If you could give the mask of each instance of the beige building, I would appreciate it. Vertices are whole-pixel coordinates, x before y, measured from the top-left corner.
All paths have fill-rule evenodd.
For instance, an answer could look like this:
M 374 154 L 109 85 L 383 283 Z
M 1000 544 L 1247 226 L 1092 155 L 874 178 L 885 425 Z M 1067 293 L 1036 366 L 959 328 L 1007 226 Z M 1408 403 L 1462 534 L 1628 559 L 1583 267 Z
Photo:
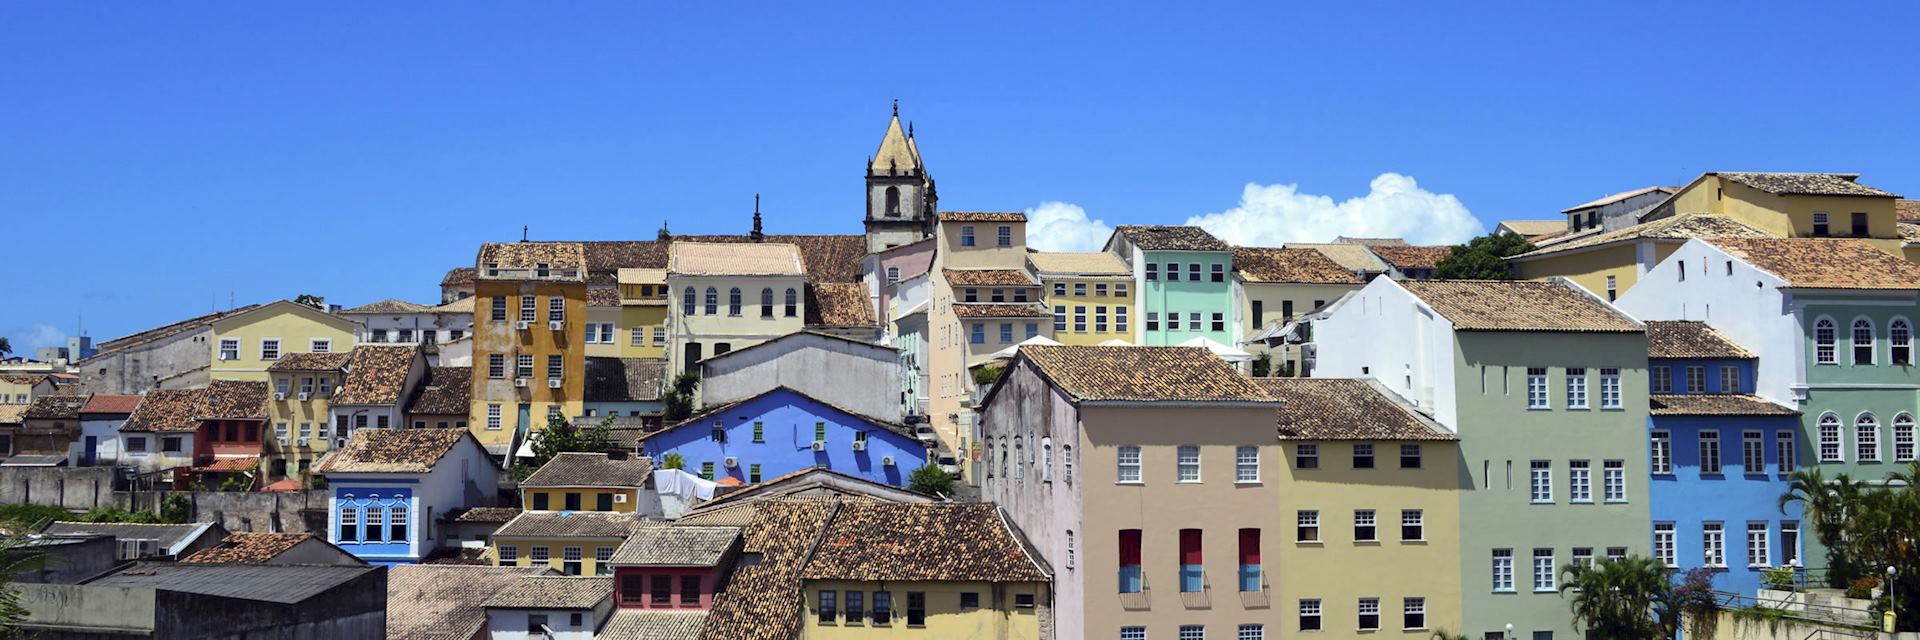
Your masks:
M 1127 264 L 1116 255 L 1108 252 L 1032 252 L 1027 255 L 1028 267 L 1040 280 L 1043 286 L 1045 306 L 1051 310 L 1052 338 L 1064 344 L 1075 345 L 1095 345 L 1115 339 L 1131 341 L 1135 311 L 1132 274 Z
M 694 367 L 705 357 L 754 345 L 804 329 L 806 311 L 803 298 L 806 273 L 799 248 L 789 243 L 707 243 L 679 241 L 671 245 L 666 281 L 672 299 L 667 324 L 674 347 L 668 351 L 669 370 L 676 373 Z
M 1017 212 L 942 212 L 936 234 L 936 252 L 929 293 L 928 332 L 929 418 L 944 447 L 964 454 L 971 452 L 973 439 L 971 395 L 975 389 L 971 369 L 990 360 L 992 354 L 1035 336 L 1051 336 L 1051 326 L 1041 300 L 1039 282 L 1027 273 L 1025 215 Z
M 1281 334 L 1282 329 L 1299 316 L 1311 313 L 1364 285 L 1365 281 L 1358 273 L 1333 261 L 1318 249 L 1237 247 L 1233 251 L 1234 282 L 1237 347 L 1255 353 L 1270 352 L 1272 376 L 1284 371 L 1301 372 L 1301 343 Z

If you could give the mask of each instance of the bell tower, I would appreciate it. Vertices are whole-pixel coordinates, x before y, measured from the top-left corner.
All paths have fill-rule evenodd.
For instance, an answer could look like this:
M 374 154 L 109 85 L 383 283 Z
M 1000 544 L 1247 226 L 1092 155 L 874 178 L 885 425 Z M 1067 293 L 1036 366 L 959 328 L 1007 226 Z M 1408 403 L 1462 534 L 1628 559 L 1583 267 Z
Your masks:
M 937 212 L 934 182 L 923 166 L 910 122 L 903 130 L 898 113 L 898 103 L 896 99 L 890 121 L 877 152 L 866 163 L 867 208 L 864 224 L 868 241 L 868 252 L 874 252 L 917 241 L 931 235 Z

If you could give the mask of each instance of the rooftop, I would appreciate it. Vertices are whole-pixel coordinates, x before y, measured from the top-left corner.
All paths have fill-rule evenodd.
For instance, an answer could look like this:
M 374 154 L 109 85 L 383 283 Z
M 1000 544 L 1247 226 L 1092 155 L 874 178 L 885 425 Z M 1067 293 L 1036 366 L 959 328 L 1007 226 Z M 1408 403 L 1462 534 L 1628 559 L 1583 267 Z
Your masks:
M 941 273 L 952 286 L 973 287 L 987 286 L 1014 287 L 1026 287 L 1037 286 L 1036 282 L 1023 271 L 1014 269 L 986 269 L 966 270 L 946 269 Z
M 1397 283 L 1453 324 L 1456 331 L 1620 332 L 1643 332 L 1641 324 L 1609 305 L 1560 281 L 1429 280 Z
M 708 615 L 707 610 L 691 609 L 617 609 L 597 637 L 609 640 L 699 640 L 701 629 Z
M 477 261 L 477 265 L 490 265 L 504 272 L 519 271 L 510 277 L 504 273 L 499 276 L 489 275 L 484 269 L 476 275 L 481 279 L 520 279 L 526 276 L 525 272 L 536 269 L 541 265 L 546 265 L 552 278 L 576 280 L 584 278 L 587 265 L 585 247 L 579 242 L 519 242 L 515 243 L 486 243 L 481 246 Z M 573 276 L 562 273 L 569 270 L 574 270 Z
M 551 568 L 504 567 L 442 564 L 395 565 L 389 569 L 387 588 L 387 638 L 410 640 L 472 640 L 486 628 L 486 617 L 483 605 L 492 596 L 523 577 L 541 575 L 556 575 Z
M 460 523 L 504 523 L 511 520 L 523 511 L 517 507 L 472 507 L 448 512 L 448 521 Z
M 1701 321 L 1645 321 L 1650 358 L 1685 359 L 1751 359 L 1757 356 Z
M 386 570 L 375 566 L 208 564 L 161 562 L 138 562 L 83 582 L 86 586 L 145 588 L 239 599 L 289 604 L 301 603 L 371 573 Z
M 583 397 L 586 402 L 642 402 L 659 400 L 668 377 L 666 360 L 659 358 L 627 358 L 597 356 L 585 358 L 585 372 Z
M 470 403 L 472 386 L 471 379 L 471 367 L 430 367 L 425 380 L 406 409 L 407 413 L 427 415 L 466 415 L 471 411 Z
M 580 511 L 575 512 L 555 511 L 525 511 L 498 529 L 494 535 L 498 537 L 542 537 L 616 538 L 624 540 L 642 526 L 662 526 L 656 523 L 650 524 L 633 514 L 625 513 Z
M 1793 416 L 1801 414 L 1797 410 L 1754 395 L 1744 394 L 1702 394 L 1668 395 L 1655 394 L 1649 397 L 1651 415 L 1700 416 Z
M 1682 214 L 1612 231 L 1568 236 L 1563 240 L 1555 238 L 1534 251 L 1516 256 L 1510 259 L 1527 259 L 1613 243 L 1645 238 L 1682 241 L 1691 238 L 1767 238 L 1771 235 L 1730 218 L 1704 214 Z
M 906 504 L 875 502 L 843 502 L 827 524 L 821 539 L 799 574 L 802 579 L 877 581 L 951 581 L 1042 582 L 1050 579 L 992 503 L 944 503 Z
M 944 222 L 1026 222 L 1027 218 L 1023 212 L 979 212 L 943 211 L 938 213 L 939 219 Z
M 75 522 L 57 521 L 48 524 L 40 533 L 47 535 L 111 535 L 121 539 L 154 539 L 161 550 L 165 551 L 212 528 L 211 523 L 155 524 Z
M 633 565 L 699 567 L 712 567 L 718 564 L 740 536 L 740 528 L 724 526 L 663 526 L 639 527 L 614 553 L 610 561 L 614 565 Z
M 792 244 L 776 243 L 712 243 L 676 241 L 671 245 L 668 271 L 673 274 L 699 276 L 803 276 L 806 272 L 799 248 Z
M 302 372 L 323 371 L 338 371 L 343 369 L 352 357 L 353 351 L 343 352 L 313 353 L 302 352 L 282 354 L 281 358 L 268 367 L 268 371 L 298 371 Z
M 1372 245 L 1367 247 L 1388 264 L 1400 270 L 1436 268 L 1438 262 L 1451 254 L 1452 246 L 1404 246 Z
M 456 267 L 447 271 L 441 282 L 442 287 L 471 287 L 474 283 L 476 275 L 476 267 Z
M 985 304 L 962 303 L 952 305 L 952 311 L 960 318 L 1037 318 L 1050 316 L 1047 311 L 1036 304 Z
M 1722 238 L 1708 241 L 1732 256 L 1784 280 L 1787 286 L 1797 288 L 1869 290 L 1920 290 L 1920 266 L 1874 247 L 1862 240 L 1833 238 L 1749 239 Z
M 321 540 L 313 535 L 301 533 L 279 533 L 239 532 L 230 534 L 222 541 L 223 546 L 200 550 L 180 560 L 184 563 L 221 564 L 266 564 L 277 556 L 308 540 Z
M 1120 401 L 1127 402 L 1242 402 L 1273 403 L 1275 399 L 1243 376 L 1232 366 L 1201 347 L 1028 345 L 1020 348 L 1018 357 L 1033 363 L 1040 373 L 1078 402 Z
M 1034 271 L 1043 274 L 1096 276 L 1131 276 L 1131 270 L 1121 258 L 1109 252 L 1028 252 L 1028 263 Z
M 1277 423 L 1281 439 L 1318 440 L 1443 440 L 1457 440 L 1456 436 L 1446 430 L 1431 418 L 1417 411 L 1392 392 L 1371 379 L 1319 378 L 1253 378 L 1253 382 L 1286 404 L 1277 411 Z
M 1898 195 L 1858 183 L 1859 174 L 1843 173 L 1782 173 L 1760 172 L 1711 172 L 1707 175 L 1713 175 L 1776 195 L 1815 195 L 1840 196 L 1899 197 Z
M 807 553 L 819 536 L 833 507 L 831 503 L 770 501 L 760 505 L 751 524 L 743 530 L 742 552 L 761 554 L 761 563 L 737 565 L 731 577 L 728 588 L 716 595 L 701 637 L 739 640 L 782 640 L 799 637 L 804 606 L 799 590 L 799 571 Z
M 1125 238 L 1136 247 L 1144 251 L 1229 251 L 1231 246 L 1198 226 L 1128 225 L 1119 225 L 1114 232 Z
M 263 381 L 214 380 L 209 382 L 205 390 L 206 402 L 204 412 L 199 417 L 203 419 L 223 419 L 264 420 L 268 418 L 269 384 Z
M 429 429 L 356 429 L 344 448 L 332 453 L 322 460 L 315 471 L 322 473 L 422 473 L 429 471 L 462 440 L 473 438 L 465 428 Z
M 1895 210 L 1898 221 L 1908 223 L 1920 222 L 1920 200 L 1901 199 L 1895 202 Z
M 1386 265 L 1365 247 L 1360 245 L 1336 243 L 1287 243 L 1284 248 L 1312 249 L 1318 251 L 1345 269 L 1358 272 L 1379 272 L 1386 270 Z
M 1557 233 L 1568 230 L 1568 222 L 1563 219 L 1551 219 L 1547 220 L 1503 220 L 1498 223 L 1497 228 L 1503 228 L 1511 231 L 1516 234 L 1529 238 Z
M 419 346 L 362 345 L 353 349 L 346 376 L 330 400 L 330 405 L 395 405 L 401 402 L 411 367 L 419 350 Z
M 805 323 L 810 326 L 841 327 L 871 327 L 879 324 L 875 317 L 872 299 L 868 296 L 866 285 L 859 283 L 832 283 L 820 282 L 807 285 L 808 304 L 805 309 Z
M 88 396 L 49 395 L 33 399 L 22 416 L 27 419 L 77 420 L 82 409 L 89 401 Z
M 141 398 L 137 395 L 93 394 L 79 412 L 86 414 L 130 414 L 137 406 Z
M 101 342 L 96 345 L 98 350 L 95 355 L 88 358 L 85 362 L 129 348 L 139 346 L 184 333 L 196 331 L 208 327 L 215 321 L 252 310 L 260 306 L 255 304 L 241 306 L 227 311 L 216 312 L 191 318 L 126 336 Z
M 602 453 L 578 452 L 563 452 L 556 455 L 519 484 L 524 488 L 556 487 L 643 487 L 651 471 L 651 464 L 639 459 L 613 459 Z
M 490 608 L 536 609 L 593 609 L 613 595 L 613 579 L 609 576 L 596 577 L 584 576 L 522 575 L 484 601 L 483 607 Z
M 1562 213 L 1569 213 L 1586 209 L 1604 206 L 1642 195 L 1657 192 L 1661 195 L 1669 195 L 1678 191 L 1677 187 L 1659 186 L 1648 187 L 1615 193 L 1595 200 L 1580 204 L 1563 210 Z M 1566 220 L 1558 220 L 1559 228 L 1564 229 L 1566 225 Z
M 337 312 L 342 315 L 371 315 L 425 313 L 432 307 L 390 298 Z
M 1233 268 L 1243 281 L 1255 283 L 1358 284 L 1364 284 L 1364 280 L 1351 269 L 1342 266 L 1318 250 L 1309 248 L 1283 248 L 1237 247 L 1233 249 Z

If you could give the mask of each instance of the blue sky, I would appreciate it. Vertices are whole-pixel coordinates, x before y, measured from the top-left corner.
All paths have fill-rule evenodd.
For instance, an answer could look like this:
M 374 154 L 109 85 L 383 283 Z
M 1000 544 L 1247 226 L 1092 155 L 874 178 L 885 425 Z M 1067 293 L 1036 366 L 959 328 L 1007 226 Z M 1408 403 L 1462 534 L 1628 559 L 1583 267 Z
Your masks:
M 679 232 L 744 232 L 755 192 L 764 193 L 769 232 L 856 233 L 862 210 L 861 164 L 877 145 L 891 99 L 900 98 L 948 209 L 1027 210 L 1063 224 L 1043 242 L 1081 246 L 1107 223 L 1181 223 L 1206 214 L 1238 214 L 1248 241 L 1313 239 L 1341 231 L 1399 231 L 1418 240 L 1443 241 L 1507 218 L 1538 218 L 1611 191 L 1683 182 L 1705 170 L 1858 171 L 1870 185 L 1920 195 L 1918 5 L 1527 3 L 997 4 L 715 3 L 262 3 L 122 4 L 10 2 L 0 6 L 0 218 L 14 275 L 0 291 L 0 331 L 20 350 L 73 331 L 77 313 L 100 340 L 226 305 L 316 293 L 348 306 L 387 297 L 432 301 L 445 268 L 470 263 L 478 242 L 517 239 L 524 223 L 537 239 L 648 239 L 665 219 Z

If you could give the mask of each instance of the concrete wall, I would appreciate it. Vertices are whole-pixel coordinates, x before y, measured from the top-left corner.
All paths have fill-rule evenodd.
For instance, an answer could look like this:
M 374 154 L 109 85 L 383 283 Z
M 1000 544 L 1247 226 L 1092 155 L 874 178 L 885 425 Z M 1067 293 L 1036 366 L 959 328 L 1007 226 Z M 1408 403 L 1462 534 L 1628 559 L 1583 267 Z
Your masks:
M 112 467 L 64 468 L 0 467 L 0 504 L 36 504 L 63 507 L 77 512 L 103 507 L 118 507 L 130 510 L 154 510 L 167 492 L 133 491 L 114 491 Z M 325 491 L 307 491 L 288 493 L 231 492 L 185 492 L 193 507 L 192 522 L 217 521 L 230 531 L 324 533 Z
M 209 347 L 212 331 L 209 326 L 149 343 L 95 356 L 77 364 L 83 390 L 90 393 L 137 394 L 153 388 L 186 388 L 205 385 L 212 356 Z
M 898 351 L 809 334 L 787 336 L 736 355 L 703 363 L 700 395 L 703 406 L 713 406 L 747 398 L 784 386 L 845 409 L 890 422 L 899 422 L 902 416 L 901 383 L 903 379 Z
M 127 506 L 127 498 L 113 491 L 113 469 L 109 467 L 0 467 L 0 504 L 32 504 L 58 506 L 76 510 L 90 510 L 100 506 Z
M 29 612 L 21 627 L 38 632 L 70 628 L 87 628 L 104 634 L 116 632 L 139 635 L 153 632 L 156 607 L 156 592 L 152 589 L 117 587 L 87 587 L 76 585 L 35 584 L 17 584 L 20 594 L 20 604 Z M 64 635 L 48 634 L 53 637 L 70 637 Z

